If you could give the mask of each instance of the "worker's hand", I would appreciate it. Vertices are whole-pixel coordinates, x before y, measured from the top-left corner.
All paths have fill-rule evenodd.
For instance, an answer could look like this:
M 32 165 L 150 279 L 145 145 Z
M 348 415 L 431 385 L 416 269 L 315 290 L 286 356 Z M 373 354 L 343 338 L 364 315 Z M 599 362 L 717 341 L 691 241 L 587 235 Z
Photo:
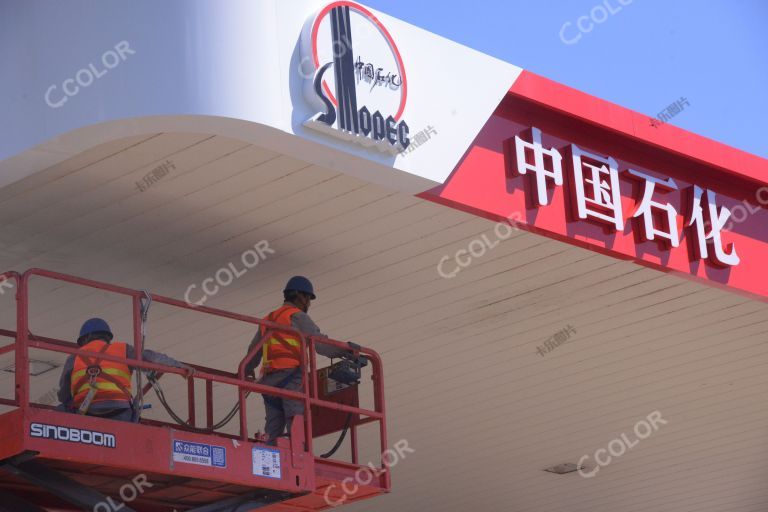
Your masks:
M 350 341 L 347 343 L 350 349 L 354 352 L 359 352 L 363 347 L 360 345 Z
M 189 365 L 184 364 L 182 367 L 187 373 L 187 378 L 190 378 L 194 376 L 197 372 L 195 368 Z

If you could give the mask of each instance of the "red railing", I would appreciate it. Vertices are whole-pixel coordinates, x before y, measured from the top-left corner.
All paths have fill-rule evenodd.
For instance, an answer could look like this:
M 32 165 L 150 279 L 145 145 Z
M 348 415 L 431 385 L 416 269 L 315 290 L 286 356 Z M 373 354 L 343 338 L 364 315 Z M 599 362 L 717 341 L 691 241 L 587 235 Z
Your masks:
M 387 460 L 384 454 L 387 449 L 387 437 L 383 388 L 383 371 L 381 357 L 374 351 L 365 347 L 359 351 L 372 362 L 374 410 L 350 406 L 318 399 L 317 363 L 315 346 L 319 343 L 349 350 L 349 344 L 327 338 L 304 336 L 301 332 L 259 318 L 191 304 L 175 299 L 149 293 L 153 302 L 264 327 L 265 334 L 256 346 L 239 363 L 237 374 L 189 363 L 197 371 L 191 377 L 186 370 L 153 363 L 143 360 L 141 302 L 146 297 L 145 292 L 40 269 L 30 269 L 21 275 L 16 272 L 0 273 L 0 282 L 13 279 L 16 283 L 16 331 L 0 329 L 0 336 L 15 338 L 14 342 L 0 348 L 0 355 L 15 350 L 15 396 L 13 400 L 0 398 L 0 404 L 18 407 L 47 407 L 41 404 L 31 404 L 29 397 L 30 380 L 29 367 L 29 348 L 79 355 L 85 352 L 75 343 L 31 334 L 29 326 L 29 282 L 32 277 L 40 277 L 131 297 L 134 338 L 133 342 L 135 360 L 104 354 L 95 355 L 87 351 L 88 357 L 124 363 L 135 368 L 179 375 L 188 379 L 187 392 L 189 425 L 196 426 L 194 379 L 206 381 L 206 428 L 210 429 L 214 424 L 213 411 L 213 382 L 235 386 L 238 393 L 240 429 L 238 438 L 248 440 L 247 410 L 248 406 L 246 399 L 248 392 L 264 394 L 303 401 L 305 408 L 304 420 L 305 446 L 313 454 L 312 409 L 317 408 L 347 412 L 360 417 L 350 427 L 351 462 L 358 465 L 357 427 L 378 421 L 381 453 L 381 465 L 387 490 L 390 482 Z M 292 391 L 259 384 L 245 377 L 245 366 L 274 330 L 290 333 L 300 340 L 302 345 L 302 391 Z M 147 423 L 186 428 L 177 424 L 151 420 Z M 148 384 L 141 392 L 146 393 L 151 388 Z M 233 437 L 219 431 L 215 435 Z M 312 378 L 307 382 L 307 369 Z

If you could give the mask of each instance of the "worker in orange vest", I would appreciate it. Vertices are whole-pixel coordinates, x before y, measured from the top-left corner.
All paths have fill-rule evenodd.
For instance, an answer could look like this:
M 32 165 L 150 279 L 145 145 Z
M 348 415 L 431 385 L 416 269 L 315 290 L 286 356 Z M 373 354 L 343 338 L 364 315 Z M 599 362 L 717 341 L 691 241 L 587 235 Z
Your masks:
M 80 355 L 71 355 L 65 363 L 60 380 L 58 396 L 64 410 L 122 421 L 137 421 L 139 412 L 134 410 L 131 383 L 132 369 L 126 364 Z M 134 347 L 122 342 L 112 342 L 113 334 L 107 322 L 100 318 L 91 318 L 82 325 L 77 342 L 82 349 L 97 354 L 106 354 L 130 359 L 135 357 Z M 165 355 L 149 350 L 143 350 L 143 360 L 157 364 L 186 369 L 190 375 L 194 373 L 193 368 Z
M 245 374 L 255 378 L 254 371 L 261 362 L 262 368 L 259 383 L 293 391 L 301 391 L 302 377 L 300 369 L 301 359 L 301 343 L 298 337 L 289 332 L 274 332 L 246 366 Z M 312 283 L 304 276 L 294 276 L 287 283 L 283 292 L 284 300 L 283 305 L 269 314 L 266 319 L 275 323 L 291 327 L 307 336 L 325 336 L 308 314 L 311 301 L 316 299 Z M 265 429 L 270 444 L 275 444 L 276 438 L 284 434 L 286 427 L 290 433 L 293 416 L 304 414 L 304 405 L 301 401 L 283 399 L 262 394 L 267 415 Z M 317 353 L 326 357 L 339 358 L 349 353 L 349 351 L 320 343 L 315 343 Z M 248 354 L 264 335 L 264 328 L 260 327 L 249 346 Z

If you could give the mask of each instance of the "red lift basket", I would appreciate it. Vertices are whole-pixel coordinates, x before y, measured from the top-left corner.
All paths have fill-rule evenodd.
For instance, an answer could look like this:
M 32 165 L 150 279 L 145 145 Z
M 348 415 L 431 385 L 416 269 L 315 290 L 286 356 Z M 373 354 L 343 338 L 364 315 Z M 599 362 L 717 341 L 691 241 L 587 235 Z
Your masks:
M 371 362 L 374 410 L 360 408 L 356 386 L 339 393 L 327 393 L 325 372 L 317 369 L 315 344 L 322 343 L 347 349 L 348 344 L 325 338 L 305 337 L 301 333 L 259 318 L 222 311 L 152 294 L 152 301 L 174 307 L 264 327 L 265 336 L 240 363 L 237 374 L 195 365 L 196 374 L 189 378 L 183 370 L 142 361 L 141 311 L 144 292 L 39 269 L 31 269 L 23 274 L 8 272 L 0 274 L 0 281 L 12 281 L 16 288 L 16 330 L 0 329 L 0 337 L 11 338 L 14 342 L 0 346 L 0 355 L 15 352 L 15 398 L 0 398 L 0 404 L 10 407 L 0 418 L 0 511 L 28 512 L 84 510 L 101 511 L 200 512 L 264 510 L 275 511 L 316 511 L 371 498 L 390 491 L 390 473 L 385 455 L 387 443 L 381 357 L 374 351 L 363 347 L 359 352 Z M 187 377 L 188 421 L 194 428 L 144 418 L 139 424 L 60 412 L 50 406 L 30 402 L 29 348 L 69 354 L 82 353 L 75 343 L 30 334 L 29 320 L 29 283 L 31 278 L 54 280 L 130 297 L 132 302 L 135 360 L 89 352 L 91 358 L 121 362 L 136 368 Z M 303 390 L 297 392 L 261 385 L 245 378 L 245 364 L 277 328 L 295 335 L 302 343 Z M 268 446 L 249 433 L 247 422 L 248 392 L 301 400 L 309 413 L 294 420 L 290 438 L 279 438 L 276 446 Z M 213 430 L 213 384 L 232 386 L 239 394 L 239 436 Z M 349 431 L 350 456 L 348 461 L 314 456 L 312 438 L 340 431 L 346 426 Z M 362 466 L 358 460 L 358 427 L 370 423 L 379 423 L 379 460 Z M 195 379 L 205 382 L 205 422 L 198 424 L 195 412 Z M 141 391 L 145 394 L 152 388 L 148 385 Z

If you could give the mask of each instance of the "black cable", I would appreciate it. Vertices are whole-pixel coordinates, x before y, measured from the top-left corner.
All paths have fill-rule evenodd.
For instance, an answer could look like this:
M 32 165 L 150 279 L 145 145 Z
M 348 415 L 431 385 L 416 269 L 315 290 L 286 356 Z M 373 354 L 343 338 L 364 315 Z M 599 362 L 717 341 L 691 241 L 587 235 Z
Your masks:
M 344 440 L 348 430 L 351 425 L 353 414 L 349 412 L 347 418 L 345 425 L 339 438 L 336 443 L 330 451 L 324 454 L 320 455 L 321 458 L 328 458 L 335 454 L 335 453 L 340 447 Z
M 202 428 L 191 425 L 176 414 L 166 400 L 164 393 L 158 381 L 150 376 L 150 382 L 152 382 L 155 393 L 168 414 L 180 425 L 199 432 L 212 432 L 221 428 L 228 424 L 234 417 L 240 409 L 240 403 L 236 403 L 232 410 L 219 422 L 208 428 Z
M 164 393 L 153 372 L 148 375 L 148 379 L 152 384 L 156 394 L 161 403 L 168 413 L 178 424 L 199 432 L 212 432 L 221 428 L 230 422 L 240 408 L 239 401 L 233 408 L 224 418 L 223 420 L 209 428 L 201 428 L 193 426 L 178 416 L 166 401 Z M 140 301 L 141 334 L 143 351 L 146 338 L 146 325 L 149 309 L 152 303 L 152 298 L 150 293 L 146 290 L 142 290 L 144 296 Z M 136 375 L 137 383 L 137 396 L 134 400 L 134 402 L 138 401 L 137 413 L 139 418 L 143 409 L 143 404 L 144 398 L 142 376 L 143 372 L 139 370 Z
M 160 402 L 168 413 L 178 424 L 202 433 L 210 433 L 223 427 L 231 421 L 240 409 L 240 402 L 236 403 L 232 410 L 219 422 L 214 425 L 210 428 L 202 428 L 191 425 L 176 414 L 167 402 L 163 391 L 159 383 L 156 379 L 149 377 L 150 382 L 152 382 L 154 390 Z M 343 428 L 340 436 L 334 446 L 329 451 L 319 456 L 322 458 L 328 458 L 334 455 L 341 446 L 352 423 L 353 413 L 348 413 L 344 428 Z M 251 393 L 248 391 L 246 397 Z

